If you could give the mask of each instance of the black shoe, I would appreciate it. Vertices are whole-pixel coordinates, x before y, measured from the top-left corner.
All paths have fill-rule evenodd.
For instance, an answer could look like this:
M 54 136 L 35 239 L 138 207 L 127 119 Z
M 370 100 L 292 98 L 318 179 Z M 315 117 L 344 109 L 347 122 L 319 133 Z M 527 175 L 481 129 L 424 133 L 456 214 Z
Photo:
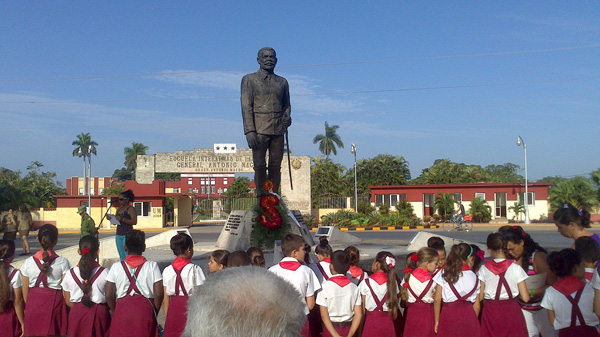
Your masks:
M 24 256 L 29 255 L 28 253 L 21 253 L 20 256 Z

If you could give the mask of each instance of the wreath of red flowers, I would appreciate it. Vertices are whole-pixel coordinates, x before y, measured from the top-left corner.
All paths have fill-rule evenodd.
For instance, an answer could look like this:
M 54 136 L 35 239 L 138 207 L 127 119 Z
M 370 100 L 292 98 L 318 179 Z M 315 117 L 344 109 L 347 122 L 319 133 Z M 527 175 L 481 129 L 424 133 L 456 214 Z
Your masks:
M 276 207 L 279 203 L 279 199 L 276 195 L 272 194 L 268 194 L 261 196 L 260 201 L 260 205 L 262 212 L 259 216 L 260 221 L 261 225 L 268 229 L 276 229 L 282 226 L 282 219 L 280 214 Z M 264 185 L 265 191 L 272 191 L 274 184 L 270 181 L 266 181 Z

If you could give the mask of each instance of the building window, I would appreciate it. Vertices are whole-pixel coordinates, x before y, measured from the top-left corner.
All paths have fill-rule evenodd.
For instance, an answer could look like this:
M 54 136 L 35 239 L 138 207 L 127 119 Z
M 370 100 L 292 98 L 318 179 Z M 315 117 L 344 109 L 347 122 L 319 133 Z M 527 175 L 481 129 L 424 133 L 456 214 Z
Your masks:
M 535 193 L 533 192 L 528 192 L 527 205 L 530 206 L 534 206 L 535 204 Z M 519 193 L 518 199 L 519 204 L 523 205 L 524 203 L 524 193 Z
M 227 192 L 227 188 L 224 188 L 224 192 L 226 193 Z
M 178 188 L 173 188 L 173 193 L 179 193 L 180 189 Z
M 188 189 L 188 193 L 191 194 L 192 194 L 193 190 L 191 187 L 189 188 Z
M 462 202 L 462 193 L 452 193 L 452 194 L 454 197 L 455 202 L 460 202 L 458 201 Z
M 206 194 L 206 187 L 205 186 L 201 186 L 201 194 Z
M 224 178 L 223 180 L 223 184 L 226 185 L 228 184 L 228 178 Z
M 215 185 L 216 179 L 215 178 L 211 178 L 211 182 L 210 183 L 211 185 Z M 214 194 L 214 191 L 213 192 Z
M 205 178 L 201 178 L 201 185 L 205 185 L 206 183 L 206 182 Z
M 193 179 L 192 178 L 188 178 L 188 185 L 192 185 L 193 183 Z
M 485 201 L 485 193 L 475 193 L 475 198 L 479 198 L 480 200 Z
M 89 194 L 93 196 L 94 194 L 94 189 L 92 188 L 90 188 L 90 190 Z
M 79 195 L 83 195 L 84 193 L 84 189 L 83 188 L 79 188 Z
M 104 188 L 100 188 L 99 190 L 99 194 L 102 195 L 104 191 Z
M 138 217 L 139 216 L 146 217 L 151 216 L 151 202 L 134 202 L 133 205 L 136 211 Z
M 211 193 L 214 194 L 215 194 L 215 186 L 211 186 Z

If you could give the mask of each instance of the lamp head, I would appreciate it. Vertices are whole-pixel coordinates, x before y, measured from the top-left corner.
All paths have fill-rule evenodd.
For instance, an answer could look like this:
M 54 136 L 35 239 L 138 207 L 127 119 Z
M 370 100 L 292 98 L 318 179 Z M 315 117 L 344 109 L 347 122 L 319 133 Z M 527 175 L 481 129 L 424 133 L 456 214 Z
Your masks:
M 356 154 L 356 148 L 355 144 L 351 144 L 351 152 L 352 154 Z
M 523 142 L 521 137 L 519 135 L 517 141 L 517 146 L 521 146 Z

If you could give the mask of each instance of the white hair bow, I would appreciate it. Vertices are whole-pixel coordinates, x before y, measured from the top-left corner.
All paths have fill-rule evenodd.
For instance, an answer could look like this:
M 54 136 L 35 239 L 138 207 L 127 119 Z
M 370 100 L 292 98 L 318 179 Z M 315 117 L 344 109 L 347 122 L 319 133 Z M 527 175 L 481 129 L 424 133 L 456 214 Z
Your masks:
M 385 261 L 387 265 L 391 268 L 394 268 L 396 263 L 395 258 L 390 256 L 386 256 Z

